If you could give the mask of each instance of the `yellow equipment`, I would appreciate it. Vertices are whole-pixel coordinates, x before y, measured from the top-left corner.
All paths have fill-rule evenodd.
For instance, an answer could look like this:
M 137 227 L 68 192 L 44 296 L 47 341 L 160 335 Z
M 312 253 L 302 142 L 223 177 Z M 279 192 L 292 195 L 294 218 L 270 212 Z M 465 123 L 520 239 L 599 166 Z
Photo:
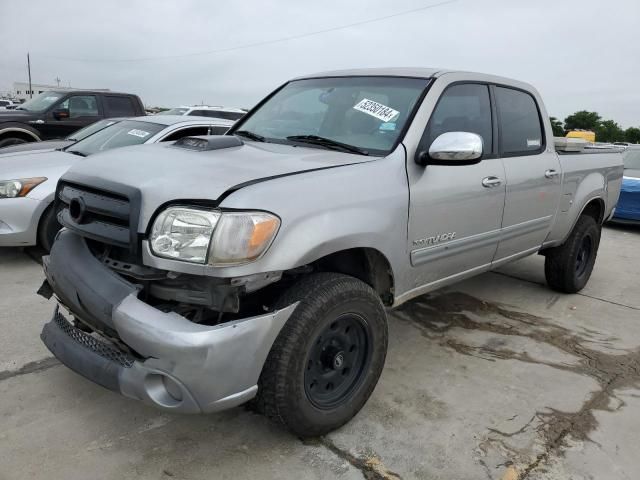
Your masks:
M 595 132 L 587 130 L 570 130 L 566 135 L 567 138 L 578 138 L 583 139 L 589 142 L 595 142 Z

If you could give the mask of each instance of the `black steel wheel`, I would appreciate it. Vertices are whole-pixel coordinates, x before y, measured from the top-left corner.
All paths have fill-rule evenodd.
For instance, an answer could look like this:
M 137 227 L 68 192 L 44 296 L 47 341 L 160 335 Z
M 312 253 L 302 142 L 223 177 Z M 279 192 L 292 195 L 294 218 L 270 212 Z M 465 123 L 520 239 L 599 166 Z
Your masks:
M 306 360 L 307 368 L 304 375 L 305 392 L 311 403 L 319 409 L 330 409 L 338 405 L 351 395 L 362 379 L 363 375 L 371 356 L 371 337 L 368 332 L 366 320 L 358 314 L 348 313 L 337 318 L 326 326 L 312 343 L 312 348 Z
M 590 277 L 595 264 L 601 233 L 601 227 L 592 216 L 583 215 L 578 220 L 573 230 L 563 245 L 548 250 L 544 253 L 546 257 L 545 262 L 545 274 L 547 282 L 552 289 L 567 293 L 575 293 L 583 289 Z
M 275 308 L 283 308 L 292 304 L 298 304 L 276 339 L 263 368 L 258 385 L 259 389 L 254 405 L 258 410 L 301 437 L 323 435 L 345 424 L 362 408 L 375 388 L 385 362 L 388 338 L 385 310 L 377 293 L 369 286 L 356 278 L 334 273 L 316 273 L 302 279 L 285 292 Z

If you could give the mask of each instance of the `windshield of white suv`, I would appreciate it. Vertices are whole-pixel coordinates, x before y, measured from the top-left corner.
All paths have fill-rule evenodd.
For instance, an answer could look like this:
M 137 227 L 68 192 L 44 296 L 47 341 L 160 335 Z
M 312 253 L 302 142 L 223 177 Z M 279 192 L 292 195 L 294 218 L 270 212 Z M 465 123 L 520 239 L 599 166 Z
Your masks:
M 175 108 L 160 112 L 156 115 L 183 115 L 190 109 L 186 108 Z
M 65 95 L 64 93 L 54 92 L 48 91 L 42 93 L 20 105 L 17 109 L 20 110 L 25 110 L 35 112 L 40 112 L 45 110 Z
M 632 169 L 636 170 L 636 169 L 640 170 L 640 148 L 629 148 L 623 152 L 623 160 L 625 169 Z
M 64 151 L 81 156 L 87 156 L 98 152 L 120 147 L 142 144 L 149 140 L 152 136 L 167 127 L 163 125 L 139 121 L 124 120 L 107 127 L 73 144 Z
M 120 121 L 116 119 L 104 119 L 94 123 L 75 132 L 66 138 L 68 140 L 75 141 L 79 141 L 103 129 Z
M 293 144 L 348 151 L 365 154 L 384 155 L 390 153 L 428 83 L 427 79 L 396 77 L 372 77 L 336 77 L 298 80 L 288 83 L 248 118 L 231 132 L 249 139 L 268 142 Z

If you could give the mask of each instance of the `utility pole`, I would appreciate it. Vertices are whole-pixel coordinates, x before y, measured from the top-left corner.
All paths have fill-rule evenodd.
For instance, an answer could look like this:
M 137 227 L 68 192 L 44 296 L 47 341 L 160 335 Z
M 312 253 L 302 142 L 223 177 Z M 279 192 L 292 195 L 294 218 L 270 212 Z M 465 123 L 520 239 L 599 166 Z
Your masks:
M 56 77 L 55 80 L 57 82 L 57 86 L 60 87 L 60 83 L 61 81 L 59 77 Z
M 32 98 L 32 83 L 31 79 L 30 60 L 30 56 L 28 52 L 27 54 L 28 70 L 29 86 L 29 90 L 30 98 Z

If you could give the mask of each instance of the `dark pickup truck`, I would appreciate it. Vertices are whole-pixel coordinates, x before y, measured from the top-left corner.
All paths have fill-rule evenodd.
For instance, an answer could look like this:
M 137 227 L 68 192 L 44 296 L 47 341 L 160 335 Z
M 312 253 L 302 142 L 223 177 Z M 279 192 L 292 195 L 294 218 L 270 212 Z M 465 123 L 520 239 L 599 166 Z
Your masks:
M 22 104 L 14 110 L 0 111 L 0 148 L 10 145 L 65 137 L 77 130 L 104 118 L 119 117 L 128 117 L 145 115 L 144 107 L 138 95 L 105 91 L 59 91 L 53 90 L 44 92 Z

